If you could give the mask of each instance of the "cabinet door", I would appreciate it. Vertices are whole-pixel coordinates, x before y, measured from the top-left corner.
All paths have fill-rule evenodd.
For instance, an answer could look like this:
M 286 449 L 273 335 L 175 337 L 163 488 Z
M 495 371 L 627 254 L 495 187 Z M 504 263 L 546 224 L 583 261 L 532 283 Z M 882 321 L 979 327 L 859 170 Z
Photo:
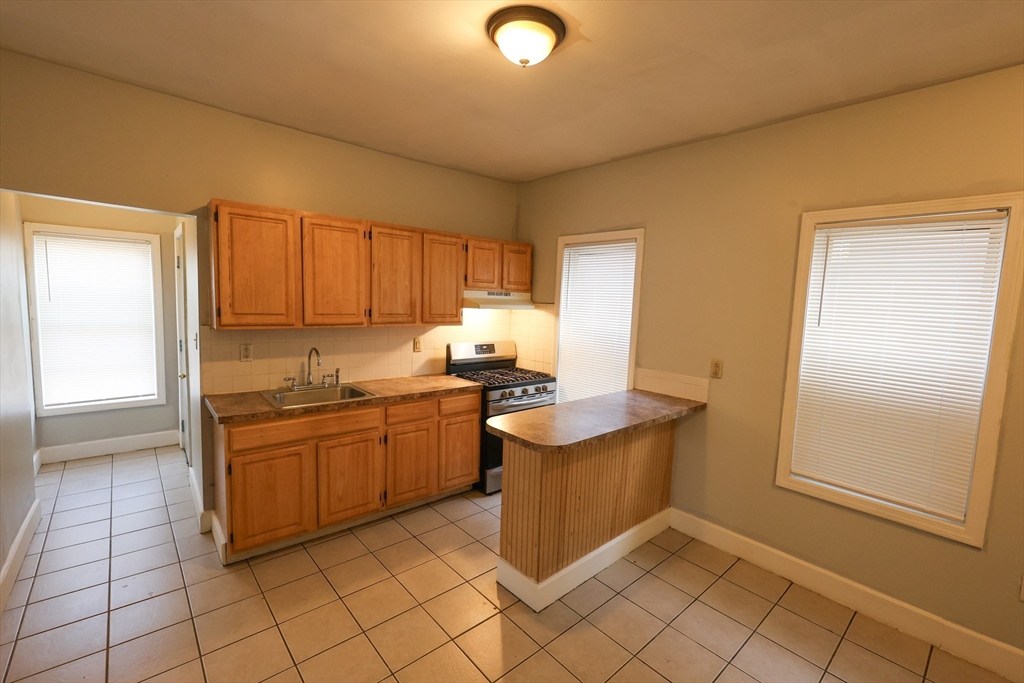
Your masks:
M 301 278 L 300 229 L 296 213 L 221 203 L 217 205 L 214 226 L 214 264 L 216 289 L 215 318 L 218 327 L 287 327 L 299 325 Z
M 421 285 L 422 237 L 418 232 L 372 226 L 371 250 L 372 255 L 371 324 L 416 324 L 419 320 L 419 305 Z
M 502 272 L 502 243 L 494 240 L 485 240 L 467 239 L 467 273 L 466 286 L 471 289 L 497 290 L 501 288 Z
M 386 501 L 388 508 L 413 500 L 431 495 L 437 491 L 437 420 L 423 422 L 389 428 L 387 432 L 387 488 Z
M 479 480 L 480 464 L 480 421 L 478 412 L 468 415 L 440 420 L 439 430 L 439 491 L 470 484 Z
M 315 460 L 311 445 L 307 443 L 288 447 L 232 457 L 230 463 L 231 521 L 231 552 L 238 552 L 313 530 L 317 526 Z
M 464 260 L 463 241 L 461 237 L 426 232 L 423 236 L 423 304 L 422 319 L 423 323 L 462 324 L 462 302 L 464 279 Z
M 379 433 L 375 430 L 318 443 L 317 448 L 319 524 L 323 526 L 336 523 L 381 509 L 383 505 L 382 501 L 384 464 L 381 454 Z
M 303 289 L 303 322 L 307 325 L 334 325 L 363 326 L 367 324 L 367 311 L 369 307 L 369 286 L 367 228 L 364 221 L 316 216 L 302 216 Z
M 532 245 L 519 243 L 504 243 L 502 250 L 502 289 L 510 291 L 530 292 L 532 283 Z

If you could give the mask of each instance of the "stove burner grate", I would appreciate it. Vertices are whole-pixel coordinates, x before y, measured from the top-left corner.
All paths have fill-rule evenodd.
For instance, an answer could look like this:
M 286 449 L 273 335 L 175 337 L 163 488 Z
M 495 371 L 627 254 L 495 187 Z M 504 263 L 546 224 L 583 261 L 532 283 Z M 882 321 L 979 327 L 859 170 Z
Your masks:
M 534 380 L 539 381 L 552 379 L 551 375 L 543 372 L 517 368 L 503 368 L 505 369 L 482 370 L 456 373 L 457 377 L 489 386 L 496 386 Z

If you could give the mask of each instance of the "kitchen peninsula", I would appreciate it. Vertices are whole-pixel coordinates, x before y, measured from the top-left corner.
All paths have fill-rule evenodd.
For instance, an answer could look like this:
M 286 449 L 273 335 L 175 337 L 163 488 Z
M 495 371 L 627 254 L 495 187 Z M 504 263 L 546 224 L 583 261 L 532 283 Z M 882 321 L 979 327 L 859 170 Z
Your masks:
M 487 431 L 504 439 L 503 507 L 498 581 L 533 609 L 539 611 L 667 527 L 676 419 L 705 409 L 706 403 L 639 390 L 628 390 L 491 418 L 487 422 Z

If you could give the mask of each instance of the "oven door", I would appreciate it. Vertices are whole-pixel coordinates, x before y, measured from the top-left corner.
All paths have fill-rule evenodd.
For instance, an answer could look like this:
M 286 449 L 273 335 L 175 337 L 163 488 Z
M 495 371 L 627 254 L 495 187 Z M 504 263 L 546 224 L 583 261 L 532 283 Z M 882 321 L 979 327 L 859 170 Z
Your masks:
M 487 416 L 490 417 L 506 414 L 541 406 L 554 404 L 556 398 L 554 392 L 546 392 L 546 393 L 500 400 L 489 402 L 487 408 Z

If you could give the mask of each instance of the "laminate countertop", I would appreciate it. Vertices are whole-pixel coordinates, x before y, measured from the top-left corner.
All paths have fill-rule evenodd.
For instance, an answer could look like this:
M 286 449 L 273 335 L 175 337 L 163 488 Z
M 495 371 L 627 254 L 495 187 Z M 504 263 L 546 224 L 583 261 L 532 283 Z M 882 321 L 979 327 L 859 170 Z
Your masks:
M 205 402 L 215 421 L 224 424 L 287 417 L 313 413 L 327 412 L 444 395 L 481 391 L 481 384 L 446 375 L 426 375 L 394 378 L 356 381 L 350 383 L 374 395 L 348 401 L 282 409 L 271 404 L 259 391 L 206 395 Z
M 488 432 L 536 451 L 555 452 L 574 450 L 625 433 L 636 431 L 706 409 L 706 403 L 640 390 L 629 390 L 522 411 L 488 419 L 486 425 Z

